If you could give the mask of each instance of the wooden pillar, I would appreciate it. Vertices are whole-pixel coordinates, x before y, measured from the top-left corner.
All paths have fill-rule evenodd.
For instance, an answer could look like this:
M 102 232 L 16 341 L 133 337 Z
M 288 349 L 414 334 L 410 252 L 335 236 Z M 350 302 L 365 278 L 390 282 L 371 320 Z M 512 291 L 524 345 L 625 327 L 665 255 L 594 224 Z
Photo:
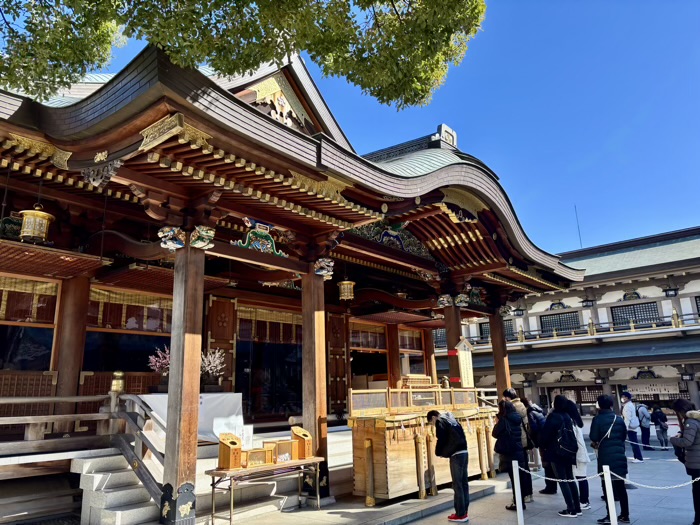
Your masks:
M 90 279 L 86 277 L 77 277 L 63 281 L 60 288 L 59 304 L 57 321 L 55 370 L 58 372 L 57 376 L 56 397 L 68 397 L 77 395 L 80 372 L 82 368 L 86 338 L 87 319 L 90 289 Z M 76 407 L 74 403 L 60 403 L 55 405 L 54 414 L 75 414 Z M 58 432 L 73 432 L 74 424 L 70 422 L 56 423 L 54 430 Z
M 195 500 L 194 487 L 196 476 L 201 355 L 202 347 L 202 328 L 204 293 L 204 270 L 205 254 L 203 250 L 191 247 L 189 243 L 176 251 L 173 296 L 173 309 L 168 390 L 167 431 L 161 508 L 162 524 L 195 524 Z
M 437 375 L 437 371 L 435 355 L 434 339 L 432 330 L 423 330 L 423 336 L 425 357 L 426 375 L 431 376 L 431 384 L 437 384 L 438 380 Z
M 445 326 L 446 332 L 446 343 L 447 347 L 450 385 L 454 388 L 458 388 L 462 386 L 460 365 L 459 360 L 458 353 L 456 349 L 462 335 L 461 330 L 461 316 L 459 307 L 453 306 L 444 307 Z
M 391 324 L 386 327 L 387 340 L 388 366 L 388 381 L 390 388 L 401 388 L 401 368 L 399 346 L 399 332 L 398 325 L 394 324 Z
M 510 374 L 503 318 L 497 310 L 495 314 L 489 315 L 489 322 L 492 348 L 496 378 L 496 385 L 499 398 L 504 390 L 511 387 Z
M 322 466 L 321 474 L 326 477 L 326 483 L 321 487 L 316 487 L 315 490 L 320 490 L 322 496 L 328 496 L 327 463 L 328 454 L 327 445 L 327 383 L 324 287 L 323 277 L 315 274 L 311 265 L 309 272 L 302 276 L 302 394 L 303 410 L 303 426 L 312 436 L 315 449 L 315 455 L 327 459 Z

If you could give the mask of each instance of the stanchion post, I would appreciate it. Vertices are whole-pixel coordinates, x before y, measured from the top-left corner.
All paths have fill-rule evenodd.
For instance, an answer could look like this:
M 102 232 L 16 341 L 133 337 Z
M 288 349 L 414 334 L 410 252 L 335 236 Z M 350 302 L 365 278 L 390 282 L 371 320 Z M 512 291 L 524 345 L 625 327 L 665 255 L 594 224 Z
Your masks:
M 606 489 L 606 500 L 608 508 L 608 515 L 611 521 L 611 525 L 618 525 L 616 509 L 613 489 L 611 475 L 610 470 L 608 465 L 603 465 L 603 471 L 604 481 Z
M 519 465 L 517 460 L 513 460 L 512 463 L 513 474 L 513 478 L 515 493 L 515 501 L 517 512 L 517 521 L 518 525 L 524 525 L 523 503 L 521 502 L 523 501 L 521 489 Z
M 481 474 L 481 480 L 488 480 L 487 453 L 484 436 L 485 431 L 482 423 L 477 429 L 477 441 L 479 453 L 479 463 Z
M 365 481 L 366 485 L 365 505 L 368 507 L 374 507 L 376 503 L 374 495 L 374 481 L 373 458 L 373 445 L 371 439 L 365 439 L 364 443 L 365 453 Z

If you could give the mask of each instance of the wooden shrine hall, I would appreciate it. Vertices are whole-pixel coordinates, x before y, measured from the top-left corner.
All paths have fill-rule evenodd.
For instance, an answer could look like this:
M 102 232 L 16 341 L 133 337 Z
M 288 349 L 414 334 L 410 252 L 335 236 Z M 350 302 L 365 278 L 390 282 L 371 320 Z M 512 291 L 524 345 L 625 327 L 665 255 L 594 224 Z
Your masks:
M 226 356 L 222 390 L 242 393 L 244 418 L 255 426 L 279 425 L 296 415 L 311 434 L 316 455 L 326 457 L 327 423 L 335 417 L 343 419 L 348 388 L 400 387 L 403 375 L 423 374 L 437 384 L 432 330 L 446 328 L 448 349 L 460 342 L 462 318 L 488 315 L 498 390 L 510 384 L 502 313 L 506 303 L 526 294 L 564 290 L 584 275 L 534 246 L 523 230 L 497 176 L 478 159 L 457 149 L 457 133 L 442 124 L 434 134 L 361 156 L 354 151 L 298 57 L 281 69 L 267 65 L 252 75 L 223 79 L 206 70 L 184 70 L 170 63 L 164 53 L 148 47 L 116 76 L 94 75 L 51 100 L 38 102 L 18 94 L 0 91 L 0 345 L 0 417 L 64 415 L 95 408 L 73 403 L 3 404 L 8 398 L 88 396 L 108 392 L 114 371 L 123 371 L 126 394 L 144 394 L 163 379 L 148 368 L 149 354 L 169 346 L 168 427 L 163 476 L 163 522 L 194 523 L 172 503 L 187 500 L 196 467 L 201 353 L 222 348 Z M 461 387 L 458 361 L 451 355 L 450 374 L 454 386 Z

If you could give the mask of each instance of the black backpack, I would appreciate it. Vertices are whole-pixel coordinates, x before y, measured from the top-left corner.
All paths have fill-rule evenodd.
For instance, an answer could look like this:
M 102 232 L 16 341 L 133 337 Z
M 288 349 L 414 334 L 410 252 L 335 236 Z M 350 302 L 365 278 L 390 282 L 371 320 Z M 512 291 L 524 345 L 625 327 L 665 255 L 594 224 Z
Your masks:
M 578 443 L 573 430 L 573 424 L 571 419 L 568 415 L 564 415 L 562 424 L 557 433 L 557 437 L 555 445 L 555 452 L 558 457 L 565 461 L 575 464 L 578 447 Z

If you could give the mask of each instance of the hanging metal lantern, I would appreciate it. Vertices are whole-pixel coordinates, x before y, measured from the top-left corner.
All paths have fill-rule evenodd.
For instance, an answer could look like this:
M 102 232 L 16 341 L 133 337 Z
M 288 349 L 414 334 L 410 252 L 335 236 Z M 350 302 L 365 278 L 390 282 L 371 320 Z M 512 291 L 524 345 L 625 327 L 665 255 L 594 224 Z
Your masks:
M 338 282 L 339 292 L 339 296 L 340 300 L 354 300 L 354 287 L 356 283 L 352 281 L 346 280 Z
M 33 210 L 24 210 L 19 212 L 22 217 L 22 224 L 20 234 L 20 238 L 23 242 L 40 243 L 45 243 L 47 239 L 48 229 L 51 222 L 55 220 L 54 216 L 43 211 L 43 205 L 36 203 Z

